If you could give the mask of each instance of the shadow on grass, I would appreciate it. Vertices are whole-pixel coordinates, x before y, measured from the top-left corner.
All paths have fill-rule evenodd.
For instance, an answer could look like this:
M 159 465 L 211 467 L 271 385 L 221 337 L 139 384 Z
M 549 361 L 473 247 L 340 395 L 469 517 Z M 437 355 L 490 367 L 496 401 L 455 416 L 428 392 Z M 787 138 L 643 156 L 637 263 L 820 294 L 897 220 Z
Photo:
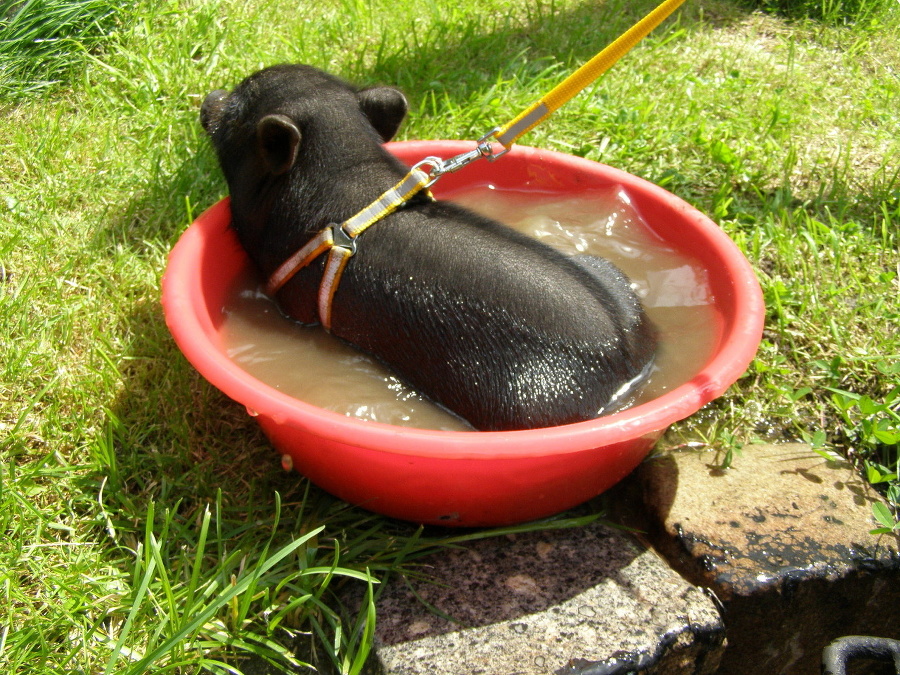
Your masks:
M 659 4 L 654 0 L 626 1 L 610 0 L 603 3 L 585 2 L 568 11 L 554 11 L 552 4 L 536 3 L 530 11 L 527 23 L 511 25 L 498 17 L 492 17 L 492 26 L 475 17 L 461 26 L 433 23 L 423 35 L 411 35 L 404 48 L 379 57 L 371 67 L 345 73 L 350 79 L 370 83 L 387 83 L 401 88 L 410 100 L 413 113 L 442 120 L 455 115 L 465 121 L 459 137 L 475 139 L 495 126 L 507 122 L 535 99 L 522 96 L 523 89 L 533 90 L 529 83 L 539 78 L 552 82 L 560 82 L 637 22 Z M 645 39 L 640 49 L 661 41 L 679 30 L 692 30 L 705 10 L 705 20 L 727 25 L 746 15 L 747 11 L 732 3 L 715 1 L 704 3 L 686 3 Z

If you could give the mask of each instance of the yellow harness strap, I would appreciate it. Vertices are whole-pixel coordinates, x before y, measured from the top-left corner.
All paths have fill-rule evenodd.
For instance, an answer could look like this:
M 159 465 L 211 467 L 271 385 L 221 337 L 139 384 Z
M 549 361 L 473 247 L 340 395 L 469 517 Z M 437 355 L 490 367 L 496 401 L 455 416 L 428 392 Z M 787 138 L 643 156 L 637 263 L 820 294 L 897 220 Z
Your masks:
M 324 273 L 319 287 L 318 302 L 318 313 L 321 324 L 328 331 L 331 327 L 331 310 L 332 302 L 345 266 L 356 251 L 356 237 L 368 228 L 403 205 L 416 194 L 433 183 L 433 177 L 415 166 L 403 179 L 371 204 L 343 223 L 326 226 L 305 245 L 278 267 L 268 280 L 266 292 L 273 296 L 301 269 L 308 265 L 324 252 L 329 251 Z
M 682 4 L 685 0 L 666 0 L 618 38 L 535 103 L 526 109 L 512 121 L 490 134 L 505 148 L 509 149 L 516 140 L 539 124 L 600 76 Z

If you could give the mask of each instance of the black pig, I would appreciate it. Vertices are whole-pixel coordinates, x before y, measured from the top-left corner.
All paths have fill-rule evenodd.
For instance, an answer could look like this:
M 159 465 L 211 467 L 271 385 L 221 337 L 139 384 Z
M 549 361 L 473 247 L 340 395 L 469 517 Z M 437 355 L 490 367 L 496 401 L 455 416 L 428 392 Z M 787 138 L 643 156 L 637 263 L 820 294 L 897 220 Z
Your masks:
M 626 278 L 609 261 L 589 256 L 570 257 L 494 221 L 420 193 L 405 206 L 362 233 L 334 297 L 331 332 L 381 360 L 417 390 L 482 430 L 509 430 L 560 425 L 594 418 L 615 407 L 623 392 L 642 379 L 655 354 L 655 334 Z M 231 195 L 232 225 L 252 260 L 266 277 L 325 226 L 347 220 L 404 178 L 408 170 L 381 146 L 395 134 L 408 109 L 402 93 L 386 86 L 359 90 L 330 75 L 305 65 L 278 65 L 253 74 L 231 92 L 213 91 L 204 100 L 200 118 L 217 152 Z M 323 256 L 296 274 L 276 295 L 282 310 L 301 323 L 317 323 L 317 290 L 323 271 Z

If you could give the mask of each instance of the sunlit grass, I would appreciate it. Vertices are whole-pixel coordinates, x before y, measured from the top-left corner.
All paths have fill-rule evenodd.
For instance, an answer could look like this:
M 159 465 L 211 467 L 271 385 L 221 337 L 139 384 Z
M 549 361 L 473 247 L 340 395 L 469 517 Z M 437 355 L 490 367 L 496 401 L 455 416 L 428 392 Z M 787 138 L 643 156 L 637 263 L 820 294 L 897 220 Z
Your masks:
M 131 3 L 112 0 L 1 0 L 0 5 L 0 99 L 15 99 L 36 94 L 51 88 L 84 64 L 85 53 L 97 48 L 110 38 Z
M 403 138 L 474 138 L 515 115 L 650 9 L 656 2 L 387 2 L 324 2 L 300 10 L 292 3 L 172 0 L 137 4 L 92 36 L 115 34 L 102 44 L 76 37 L 66 71 L 26 77 L 0 110 L 0 570 L 0 666 L 7 673 L 222 671 L 269 660 L 285 671 L 304 661 L 322 670 L 355 672 L 371 647 L 371 604 L 342 605 L 347 588 L 374 595 L 390 570 L 413 565 L 425 551 L 454 541 L 348 507 L 281 469 L 269 444 L 246 413 L 204 382 L 178 353 L 166 329 L 157 298 L 168 251 L 191 219 L 225 193 L 223 181 L 197 120 L 200 99 L 212 88 L 229 87 L 260 66 L 282 61 L 306 61 L 363 84 L 392 83 L 405 89 L 413 110 Z M 746 4 L 720 1 L 690 3 L 604 77 L 521 142 L 585 156 L 657 181 L 713 216 L 747 254 L 761 279 L 768 310 L 764 341 L 746 376 L 722 398 L 671 431 L 666 444 L 698 439 L 727 452 L 755 439 L 809 441 L 821 450 L 851 456 L 865 474 L 897 499 L 897 397 L 900 194 L 900 90 L 896 3 L 883 3 L 860 24 L 748 11 Z

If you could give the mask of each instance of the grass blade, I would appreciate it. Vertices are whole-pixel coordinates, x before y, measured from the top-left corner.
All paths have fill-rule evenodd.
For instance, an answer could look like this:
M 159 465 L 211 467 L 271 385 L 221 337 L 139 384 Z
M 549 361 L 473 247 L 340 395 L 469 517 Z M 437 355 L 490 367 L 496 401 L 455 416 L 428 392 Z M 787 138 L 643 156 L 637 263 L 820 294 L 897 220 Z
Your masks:
M 255 581 L 256 575 L 243 576 L 235 585 L 220 594 L 190 621 L 181 627 L 165 641 L 144 657 L 131 668 L 131 672 L 138 673 L 142 672 L 148 667 L 170 651 L 173 647 L 203 626 L 235 597 L 245 592 Z M 270 557 L 260 562 L 259 575 L 263 574 L 304 545 L 307 541 L 320 533 L 323 528 L 319 528 L 283 547 Z

